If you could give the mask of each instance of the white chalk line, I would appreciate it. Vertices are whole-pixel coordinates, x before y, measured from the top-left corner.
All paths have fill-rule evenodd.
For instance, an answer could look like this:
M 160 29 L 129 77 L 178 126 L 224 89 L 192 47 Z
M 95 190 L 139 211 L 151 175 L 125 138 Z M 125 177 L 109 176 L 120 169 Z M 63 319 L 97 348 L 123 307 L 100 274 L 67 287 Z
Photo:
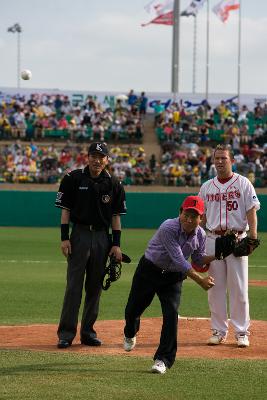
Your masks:
M 0 263 L 8 263 L 13 264 L 17 263 L 32 264 L 40 264 L 59 263 L 66 263 L 66 260 L 56 260 L 58 261 L 53 260 L 49 261 L 50 260 L 29 260 L 27 259 L 23 260 L 11 259 L 3 260 L 4 259 L 0 260 Z M 267 265 L 251 265 L 250 263 L 249 268 L 267 268 Z M 139 263 L 135 261 L 133 261 L 132 260 L 131 265 L 136 265 Z

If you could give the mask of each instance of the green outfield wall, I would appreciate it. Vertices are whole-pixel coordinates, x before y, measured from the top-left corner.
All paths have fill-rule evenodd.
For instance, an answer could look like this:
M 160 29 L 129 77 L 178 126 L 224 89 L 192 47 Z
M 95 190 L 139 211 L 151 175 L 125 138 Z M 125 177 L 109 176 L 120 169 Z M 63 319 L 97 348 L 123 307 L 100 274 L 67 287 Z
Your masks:
M 0 191 L 0 208 L 1 212 L 0 219 L 0 226 L 25 226 L 48 227 L 59 226 L 60 222 L 60 209 L 54 207 L 56 193 L 52 192 L 12 191 Z M 157 228 L 162 221 L 168 218 L 175 218 L 178 214 L 179 208 L 183 200 L 189 194 L 171 193 L 127 193 L 127 215 L 122 217 L 122 224 L 124 228 Z M 258 195 L 261 204 L 261 208 L 258 213 L 259 231 L 267 231 L 267 195 Z

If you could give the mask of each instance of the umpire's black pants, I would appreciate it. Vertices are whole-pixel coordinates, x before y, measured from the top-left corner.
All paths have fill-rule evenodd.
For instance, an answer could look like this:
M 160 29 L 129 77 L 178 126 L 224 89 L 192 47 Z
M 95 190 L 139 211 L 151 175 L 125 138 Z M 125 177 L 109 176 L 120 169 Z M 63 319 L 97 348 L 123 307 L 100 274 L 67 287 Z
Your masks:
M 125 337 L 133 338 L 139 330 L 140 324 L 140 317 L 144 311 L 151 303 L 156 293 L 161 303 L 163 318 L 163 323 L 161 331 L 160 344 L 154 356 L 154 360 L 158 359 L 163 361 L 168 368 L 172 366 L 175 360 L 177 348 L 178 306 L 179 308 L 182 285 L 182 282 L 185 277 L 184 273 L 174 272 L 165 272 L 148 260 L 143 256 L 140 260 L 134 275 L 131 289 L 125 311 L 125 318 L 126 322 L 124 330 Z
M 91 337 L 96 337 L 96 333 L 93 327 L 98 315 L 100 298 L 102 290 L 102 280 L 110 246 L 107 231 L 90 231 L 86 226 L 80 225 L 74 225 L 70 239 L 72 252 L 68 259 L 67 278 L 67 282 L 65 294 L 60 321 L 58 328 L 58 338 L 72 342 L 77 332 L 78 317 L 82 296 L 83 284 L 85 288 L 85 295 L 80 334 L 81 340 L 85 340 Z

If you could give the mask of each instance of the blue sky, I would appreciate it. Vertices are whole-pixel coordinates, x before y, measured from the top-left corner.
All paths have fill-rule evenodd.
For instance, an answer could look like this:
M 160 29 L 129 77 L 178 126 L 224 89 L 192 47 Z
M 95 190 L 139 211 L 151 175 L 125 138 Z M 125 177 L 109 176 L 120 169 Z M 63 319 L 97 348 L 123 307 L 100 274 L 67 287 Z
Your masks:
M 149 16 L 143 8 L 150 0 L 111 0 L 75 0 L 25 0 L 0 0 L 0 49 L 1 53 L 0 74 L 0 87 L 15 87 L 17 83 L 16 76 L 16 34 L 7 33 L 7 28 L 18 21 L 23 28 L 21 48 L 22 69 L 29 68 L 33 75 L 31 81 L 21 82 L 21 87 L 79 90 L 90 90 L 127 92 L 131 88 L 137 90 L 168 92 L 171 88 L 171 67 L 172 27 L 160 25 L 150 25 L 142 29 L 141 23 L 149 20 Z M 242 0 L 241 93 L 267 94 L 267 0 Z M 237 82 L 238 12 L 232 12 L 228 21 L 224 24 L 210 11 L 210 76 L 209 85 L 211 93 L 237 93 Z M 180 67 L 179 82 L 180 92 L 192 92 L 193 18 L 182 17 L 180 29 Z M 197 17 L 197 61 L 196 92 L 205 92 L 206 50 L 206 10 L 205 5 Z M 181 0 L 181 10 L 188 6 L 191 0 Z M 220 0 L 210 0 L 211 9 Z

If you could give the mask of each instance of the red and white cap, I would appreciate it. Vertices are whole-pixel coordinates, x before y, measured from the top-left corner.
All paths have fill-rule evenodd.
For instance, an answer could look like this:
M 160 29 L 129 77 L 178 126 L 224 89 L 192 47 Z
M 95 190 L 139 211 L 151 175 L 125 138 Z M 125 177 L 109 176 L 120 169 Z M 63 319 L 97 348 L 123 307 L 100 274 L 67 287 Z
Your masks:
M 191 209 L 196 211 L 199 215 L 203 215 L 205 211 L 205 208 L 203 199 L 198 196 L 187 196 L 181 206 L 183 210 L 186 210 Z

